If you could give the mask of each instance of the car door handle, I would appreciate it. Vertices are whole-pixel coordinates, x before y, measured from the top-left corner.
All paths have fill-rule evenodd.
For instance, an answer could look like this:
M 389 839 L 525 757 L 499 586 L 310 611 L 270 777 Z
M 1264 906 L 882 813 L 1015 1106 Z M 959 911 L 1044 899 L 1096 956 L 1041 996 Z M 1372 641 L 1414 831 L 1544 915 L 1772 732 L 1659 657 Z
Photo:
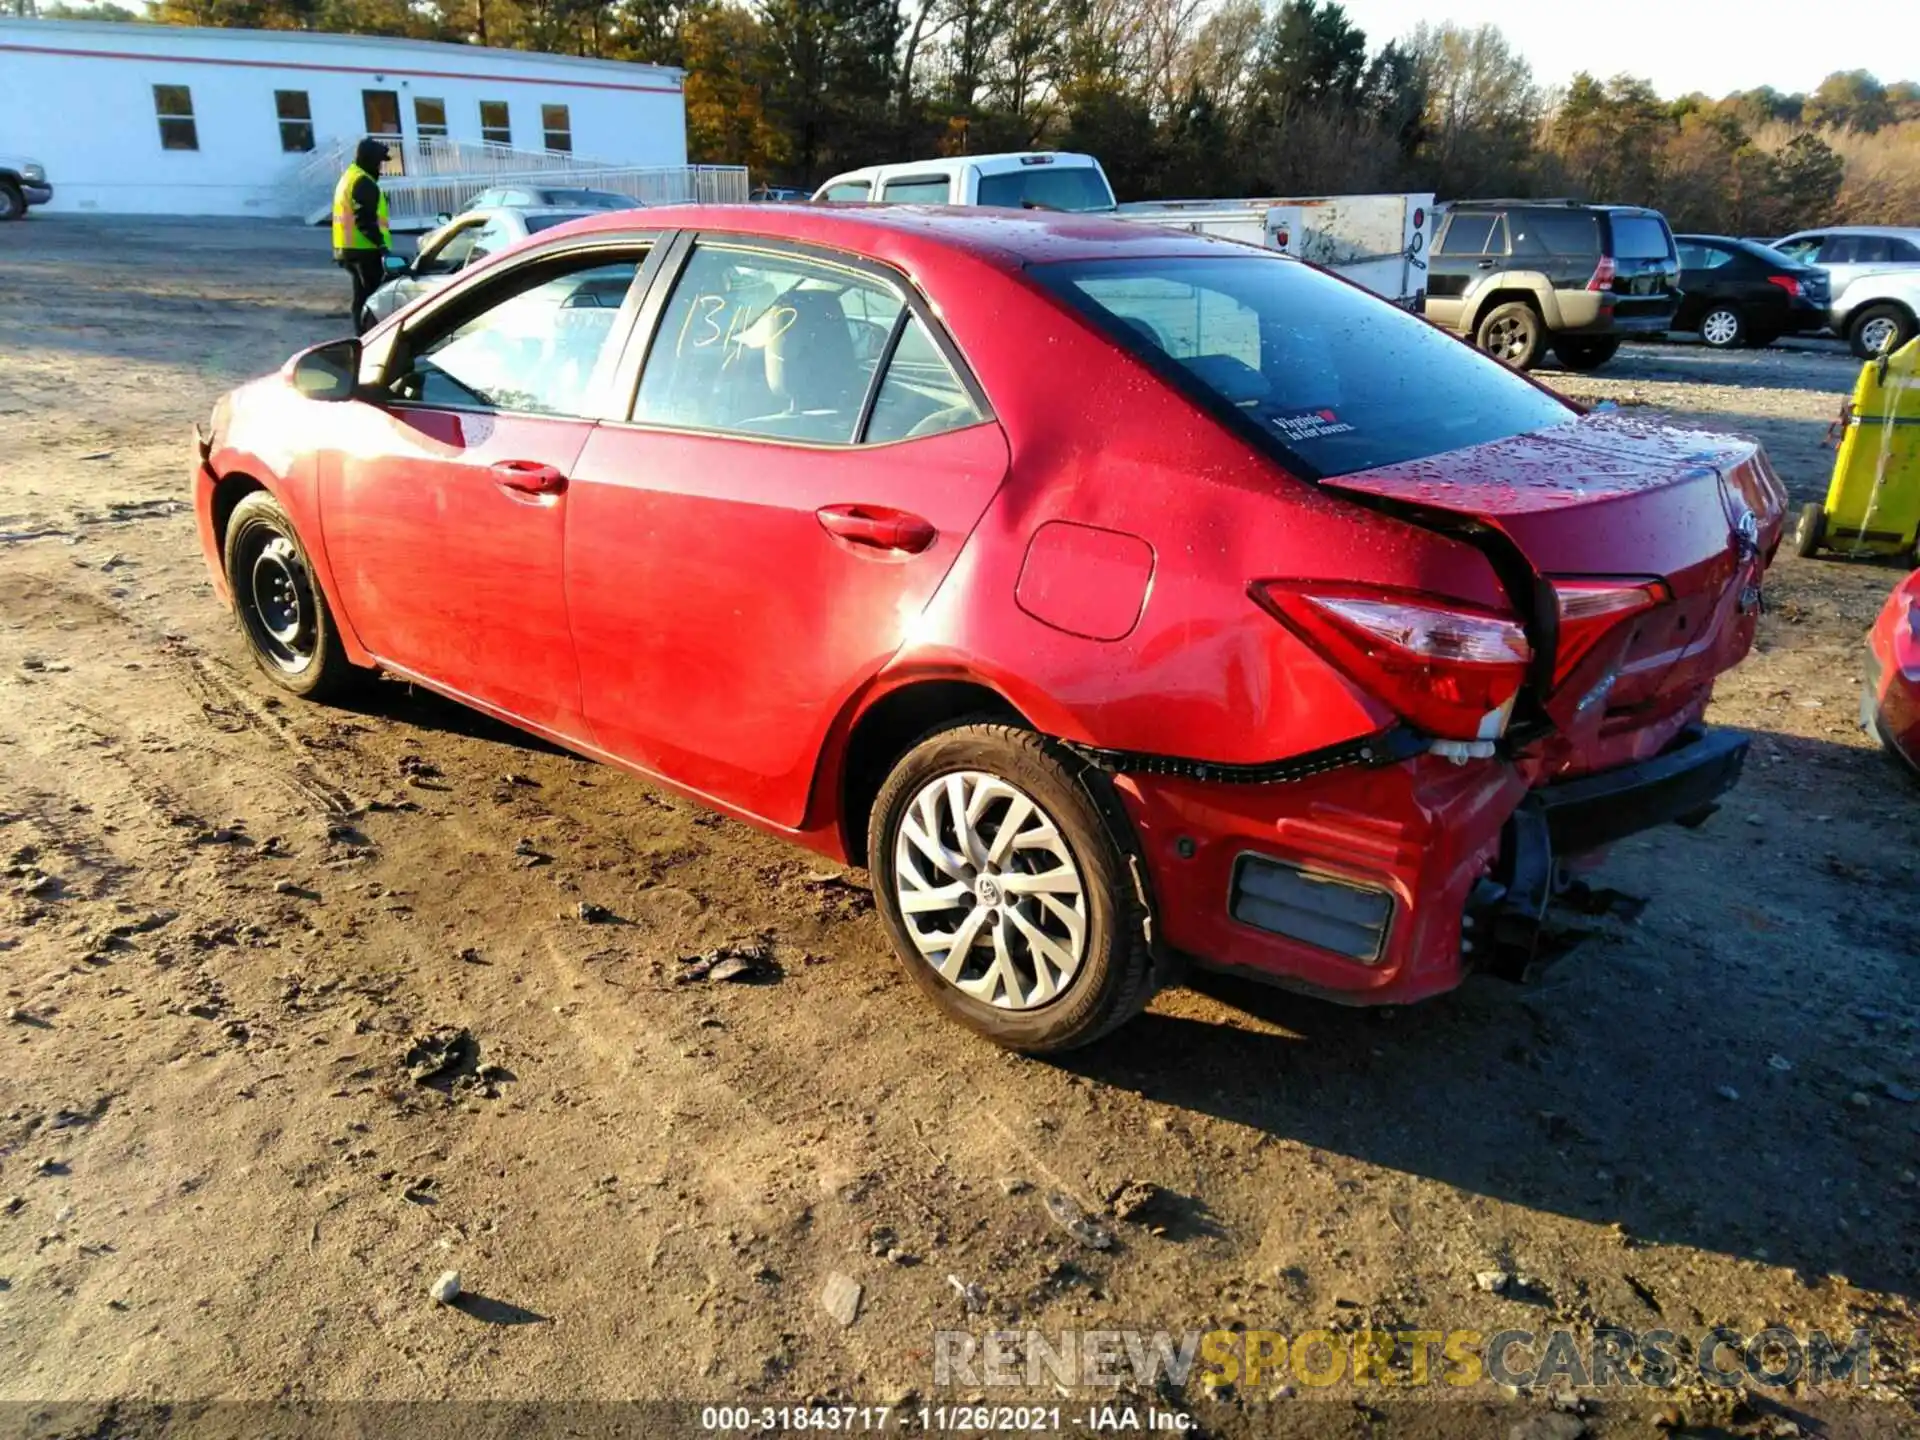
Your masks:
M 820 508 L 816 513 L 820 523 L 829 533 L 851 545 L 880 552 L 911 554 L 920 553 L 932 545 L 939 534 L 932 523 L 917 515 L 890 507 L 859 504 L 838 504 Z
M 1496 262 L 1494 259 L 1483 259 L 1477 262 L 1477 268 L 1483 270 L 1490 270 L 1495 268 Z
M 504 460 L 491 465 L 490 472 L 496 483 L 505 489 L 527 494 L 540 495 L 558 494 L 566 490 L 567 477 L 556 467 L 539 462 L 519 460 Z

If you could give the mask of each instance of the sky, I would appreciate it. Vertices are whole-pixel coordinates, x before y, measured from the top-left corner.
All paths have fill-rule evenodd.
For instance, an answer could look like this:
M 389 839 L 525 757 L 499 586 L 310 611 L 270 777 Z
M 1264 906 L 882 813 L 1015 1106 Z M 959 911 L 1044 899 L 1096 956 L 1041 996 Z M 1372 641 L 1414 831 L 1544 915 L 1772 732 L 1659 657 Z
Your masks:
M 1569 0 L 1341 0 L 1348 15 L 1366 33 L 1371 50 L 1421 23 L 1495 24 L 1529 63 L 1539 84 L 1560 87 L 1583 68 L 1603 79 L 1624 71 L 1650 80 L 1664 98 L 1700 91 L 1716 97 L 1768 84 L 1783 92 L 1810 92 L 1829 72 L 1865 68 L 1884 82 L 1920 78 L 1920 4 L 1913 0 L 1866 0 L 1862 3 L 1819 5 L 1772 0 L 1609 0 L 1576 5 Z

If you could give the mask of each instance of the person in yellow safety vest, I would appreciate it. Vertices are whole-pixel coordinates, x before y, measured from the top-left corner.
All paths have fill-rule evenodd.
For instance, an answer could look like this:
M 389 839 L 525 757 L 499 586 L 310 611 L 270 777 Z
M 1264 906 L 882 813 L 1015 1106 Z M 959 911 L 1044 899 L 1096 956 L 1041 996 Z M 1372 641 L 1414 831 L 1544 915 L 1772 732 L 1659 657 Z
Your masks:
M 391 245 L 387 200 L 378 183 L 379 172 L 389 153 L 384 143 L 365 137 L 357 145 L 354 161 L 342 174 L 335 188 L 332 207 L 332 242 L 335 263 L 348 270 L 352 285 L 352 318 L 357 333 L 365 329 L 364 306 L 367 299 L 384 280 L 384 258 Z

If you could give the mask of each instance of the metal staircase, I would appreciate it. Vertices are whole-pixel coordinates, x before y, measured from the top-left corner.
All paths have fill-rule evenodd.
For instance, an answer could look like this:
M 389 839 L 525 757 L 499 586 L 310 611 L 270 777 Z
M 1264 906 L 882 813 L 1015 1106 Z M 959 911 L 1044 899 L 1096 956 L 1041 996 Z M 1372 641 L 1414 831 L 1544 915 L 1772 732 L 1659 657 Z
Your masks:
M 524 150 L 505 145 L 437 137 L 411 138 L 376 136 L 393 154 L 381 178 L 394 230 L 430 228 L 440 214 L 455 212 L 485 188 L 512 183 L 555 184 L 614 191 L 646 204 L 685 202 L 730 203 L 748 200 L 748 170 L 740 166 L 635 167 L 554 152 Z M 334 188 L 362 136 L 328 139 L 289 168 L 276 187 L 278 213 L 315 225 L 328 221 Z

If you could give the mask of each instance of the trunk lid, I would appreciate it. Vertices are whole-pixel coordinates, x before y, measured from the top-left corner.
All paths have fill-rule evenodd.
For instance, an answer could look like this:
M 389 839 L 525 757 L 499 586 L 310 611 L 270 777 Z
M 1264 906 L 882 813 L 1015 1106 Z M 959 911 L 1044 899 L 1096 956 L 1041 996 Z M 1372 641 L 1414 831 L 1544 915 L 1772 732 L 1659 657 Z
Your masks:
M 1532 594 L 1513 594 L 1541 662 L 1529 686 L 1558 729 L 1596 739 L 1669 718 L 1748 651 L 1757 618 L 1760 578 L 1780 539 L 1787 498 L 1762 449 L 1750 439 L 1683 431 L 1603 414 L 1465 449 L 1322 481 L 1325 487 L 1377 498 L 1416 515 L 1497 533 L 1531 570 Z M 1629 619 L 1558 681 L 1551 674 L 1559 622 L 1550 593 L 1540 581 L 1662 581 L 1672 598 Z M 1508 565 L 1509 590 L 1525 588 Z

